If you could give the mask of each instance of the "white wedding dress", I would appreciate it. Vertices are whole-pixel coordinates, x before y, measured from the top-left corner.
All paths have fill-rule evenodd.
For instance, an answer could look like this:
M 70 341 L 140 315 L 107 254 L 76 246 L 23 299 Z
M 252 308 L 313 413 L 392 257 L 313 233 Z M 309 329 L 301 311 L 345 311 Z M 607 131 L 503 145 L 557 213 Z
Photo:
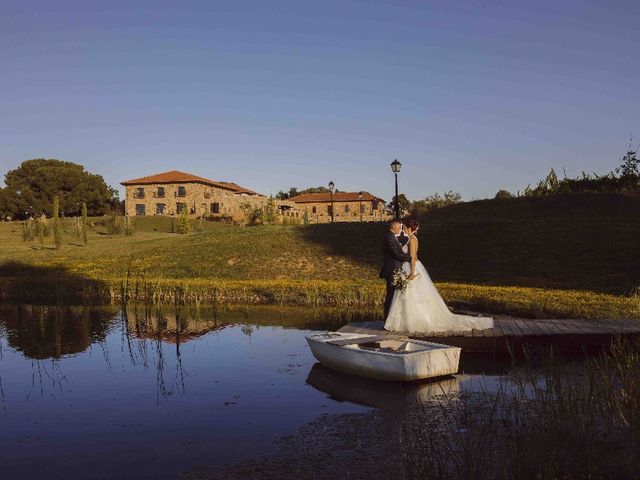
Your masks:
M 431 279 L 426 269 L 421 262 L 417 260 L 416 265 L 417 277 L 410 281 L 405 291 L 396 290 L 392 302 L 384 327 L 387 330 L 397 332 L 424 333 L 430 332 L 479 330 L 492 328 L 494 323 L 492 318 L 453 314 L 448 308 Z M 410 272 L 410 263 L 403 263 L 403 269 L 408 276 Z M 407 245 L 402 249 L 407 252 Z

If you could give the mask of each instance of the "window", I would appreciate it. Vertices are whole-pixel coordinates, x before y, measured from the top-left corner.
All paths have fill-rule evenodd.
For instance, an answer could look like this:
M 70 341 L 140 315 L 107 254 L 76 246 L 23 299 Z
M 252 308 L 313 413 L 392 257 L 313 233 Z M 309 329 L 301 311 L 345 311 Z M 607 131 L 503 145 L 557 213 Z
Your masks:
M 143 204 L 136 204 L 136 215 L 145 215 L 145 205 Z
M 158 198 L 164 198 L 165 196 L 165 188 L 163 187 L 158 187 L 155 195 L 157 199 Z
M 211 203 L 210 206 L 210 213 L 215 214 L 221 213 L 220 212 L 220 204 L 216 202 L 217 203 Z
M 162 203 L 158 203 L 157 205 L 156 203 L 156 215 L 163 215 L 165 212 L 166 208 L 166 204 Z
M 314 206 L 312 208 L 312 213 L 315 214 L 317 213 L 317 208 L 318 207 Z
M 333 208 L 332 206 L 328 206 L 327 209 L 327 213 L 328 215 L 332 215 L 333 213 Z
M 378 202 L 379 201 L 375 200 L 373 201 L 372 202 L 372 209 L 373 211 L 378 210 Z
M 184 186 L 180 186 L 178 187 L 177 196 L 180 197 L 185 197 L 186 195 L 186 189 Z
M 344 212 L 347 213 L 350 211 L 350 207 L 348 204 L 344 206 Z
M 184 211 L 186 212 L 187 211 L 187 207 L 186 203 L 177 202 L 176 207 L 176 211 L 179 215 L 180 214 Z
M 139 199 L 143 199 L 145 196 L 144 188 L 140 187 L 141 188 L 136 188 L 136 190 L 134 193 L 134 198 Z
M 366 205 L 362 204 L 360 204 L 360 213 L 362 214 L 366 213 Z

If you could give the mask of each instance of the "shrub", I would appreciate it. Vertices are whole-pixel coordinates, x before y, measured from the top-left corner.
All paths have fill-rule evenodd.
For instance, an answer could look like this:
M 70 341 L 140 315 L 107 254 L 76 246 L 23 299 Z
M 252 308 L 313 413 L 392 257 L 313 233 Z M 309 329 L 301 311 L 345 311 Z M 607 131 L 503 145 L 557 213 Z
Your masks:
M 88 242 L 87 233 L 87 207 L 86 202 L 83 202 L 82 207 L 82 211 L 81 232 L 84 246 L 85 244 L 86 246 Z
M 124 224 L 123 226 L 124 234 L 128 236 L 132 235 L 135 231 L 135 217 L 129 216 L 125 216 L 124 219 Z
M 40 217 L 36 219 L 36 233 L 38 237 L 41 248 L 44 248 L 44 242 L 45 238 L 49 236 L 49 231 L 47 219 L 44 212 Z
M 191 230 L 191 225 L 190 220 L 186 211 L 187 210 L 183 210 L 180 214 L 178 221 L 178 225 L 177 230 L 179 234 L 188 234 Z
M 55 196 L 53 200 L 53 223 L 54 245 L 54 249 L 60 249 L 62 242 L 62 224 L 59 215 L 59 197 Z
M 122 218 L 117 210 L 115 210 L 105 217 L 105 225 L 107 229 L 107 233 L 110 235 L 118 235 L 122 233 L 123 229 L 123 225 Z
M 502 189 L 498 191 L 495 196 L 495 199 L 505 199 L 512 198 L 514 197 L 512 193 L 504 189 Z
M 24 242 L 32 241 L 34 238 L 36 230 L 35 221 L 33 218 L 27 218 L 22 224 L 22 238 Z

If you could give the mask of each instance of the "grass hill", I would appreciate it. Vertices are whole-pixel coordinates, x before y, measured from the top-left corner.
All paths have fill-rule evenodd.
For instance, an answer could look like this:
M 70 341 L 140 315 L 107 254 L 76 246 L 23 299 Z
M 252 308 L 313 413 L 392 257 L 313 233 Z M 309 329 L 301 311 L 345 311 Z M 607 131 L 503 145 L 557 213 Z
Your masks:
M 508 292 L 513 302 L 536 291 L 529 303 L 544 298 L 544 291 L 583 291 L 615 296 L 625 302 L 635 301 L 631 296 L 640 286 L 640 199 L 614 194 L 572 194 L 548 197 L 489 200 L 468 202 L 433 211 L 422 218 L 420 256 L 447 298 L 482 307 L 481 298 Z M 255 282 L 267 290 L 278 282 L 280 290 L 294 289 L 306 282 L 323 291 L 355 288 L 359 283 L 378 293 L 383 286 L 376 280 L 380 254 L 380 242 L 386 226 L 381 224 L 351 224 L 244 227 L 206 223 L 202 232 L 183 235 L 171 233 L 171 218 L 137 218 L 136 233 L 132 236 L 108 236 L 99 224 L 91 229 L 88 247 L 66 234 L 62 250 L 41 249 L 36 242 L 22 243 L 19 223 L 0 223 L 0 275 L 9 278 L 20 276 L 26 265 L 41 268 L 58 268 L 72 275 L 114 283 L 123 278 L 130 263 L 137 273 L 161 283 Z M 506 310 L 491 300 L 484 307 Z M 475 288 L 473 296 L 466 295 L 471 287 Z

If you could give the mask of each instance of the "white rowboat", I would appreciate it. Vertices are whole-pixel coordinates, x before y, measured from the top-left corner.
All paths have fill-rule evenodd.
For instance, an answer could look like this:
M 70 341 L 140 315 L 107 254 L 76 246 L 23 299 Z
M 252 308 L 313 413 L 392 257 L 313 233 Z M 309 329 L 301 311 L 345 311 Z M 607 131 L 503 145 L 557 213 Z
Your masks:
M 411 381 L 457 374 L 460 355 L 460 348 L 429 342 L 387 335 L 382 336 L 351 333 L 328 332 L 310 335 L 306 337 L 309 346 L 316 359 L 325 366 L 347 373 L 364 377 L 389 381 Z

